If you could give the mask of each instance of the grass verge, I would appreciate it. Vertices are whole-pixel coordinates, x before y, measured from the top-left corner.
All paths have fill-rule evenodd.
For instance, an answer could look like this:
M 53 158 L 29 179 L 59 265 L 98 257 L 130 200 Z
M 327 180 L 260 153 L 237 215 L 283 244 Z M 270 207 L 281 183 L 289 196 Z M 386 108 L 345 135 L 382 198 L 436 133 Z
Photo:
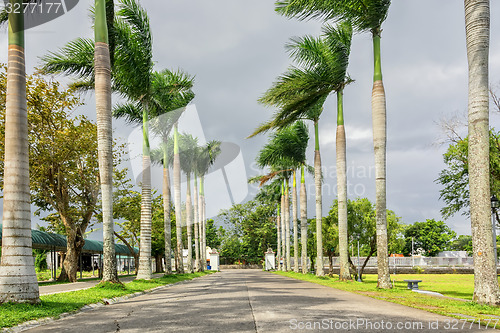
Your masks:
M 367 296 L 374 298 L 399 304 L 455 318 L 478 322 L 480 320 L 482 324 L 487 324 L 491 327 L 500 328 L 500 307 L 481 305 L 472 301 L 473 287 L 473 276 L 452 274 L 399 275 L 393 276 L 395 288 L 388 290 L 377 289 L 377 275 L 364 275 L 364 282 L 348 281 L 339 281 L 338 277 L 317 277 L 312 274 L 305 274 L 290 272 L 277 272 L 273 273 L 300 280 L 314 283 Z M 419 279 L 423 281 L 418 285 L 421 290 L 426 290 L 442 293 L 444 297 L 437 297 L 419 293 L 408 290 L 404 279 Z M 452 299 L 448 297 L 461 298 L 464 300 Z
M 161 286 L 175 283 L 180 281 L 189 280 L 212 273 L 213 272 L 202 272 L 190 274 L 178 274 L 165 276 L 151 280 L 137 280 L 121 285 L 115 285 L 107 283 L 101 284 L 91 288 L 83 290 L 40 296 L 41 304 L 23 304 L 5 303 L 0 305 L 0 328 L 11 327 L 27 321 L 50 317 L 55 318 L 64 313 L 73 312 L 87 305 L 101 302 L 105 299 L 110 299 L 152 289 Z

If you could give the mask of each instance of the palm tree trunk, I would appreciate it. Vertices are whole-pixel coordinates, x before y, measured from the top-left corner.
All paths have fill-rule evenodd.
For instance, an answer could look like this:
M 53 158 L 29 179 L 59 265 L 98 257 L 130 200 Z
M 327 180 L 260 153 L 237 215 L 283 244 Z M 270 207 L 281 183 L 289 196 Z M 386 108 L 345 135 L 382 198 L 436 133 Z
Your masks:
M 168 157 L 166 144 L 164 142 L 163 147 L 163 197 L 164 219 L 165 250 L 165 274 L 172 274 L 171 253 L 172 253 L 171 242 L 171 220 L 170 216 L 171 212 L 171 206 L 170 179 L 168 166 L 167 159 Z
M 200 238 L 200 271 L 204 271 L 206 267 L 205 266 L 207 262 L 206 258 L 207 254 L 206 256 L 207 251 L 203 241 L 203 203 L 201 199 L 201 195 L 202 191 L 201 187 L 201 178 L 203 177 L 199 177 L 200 179 L 200 185 L 198 193 L 198 230 L 199 228 L 198 234 Z
M 374 62 L 374 74 L 372 96 L 373 139 L 374 143 L 375 168 L 376 180 L 375 188 L 376 192 L 376 223 L 377 245 L 378 283 L 378 288 L 387 289 L 393 288 L 390 280 L 388 254 L 387 220 L 386 213 L 386 141 L 387 137 L 386 132 L 386 101 L 382 78 L 381 65 L 380 42 L 380 36 L 377 32 L 373 32 Z
M 119 282 L 118 277 L 116 261 L 114 238 L 113 204 L 112 196 L 113 190 L 112 186 L 113 180 L 112 132 L 111 91 L 111 69 L 107 27 L 106 20 L 106 5 L 105 0 L 96 0 L 95 7 L 95 58 L 94 62 L 95 78 L 96 109 L 99 167 L 101 187 L 103 226 L 103 276 L 102 280 L 115 283 Z
M 288 180 L 289 179 L 285 180 L 285 215 L 284 213 L 285 221 L 285 230 L 286 252 L 286 263 L 287 271 L 291 270 L 291 259 L 290 238 L 290 210 L 289 187 Z
M 277 222 L 276 220 L 277 228 L 277 266 L 276 266 L 278 270 L 282 270 L 281 265 L 281 219 L 280 207 L 278 205 L 277 213 L 278 211 L 277 218 Z
M 298 232 L 297 207 L 297 199 L 296 176 L 296 170 L 294 170 L 293 173 L 292 199 L 292 212 L 293 224 L 293 228 L 294 256 L 294 272 L 299 272 L 299 258 L 298 251 L 299 253 Z
M 179 150 L 177 122 L 174 126 L 174 156 L 173 165 L 174 197 L 174 201 L 176 221 L 176 237 L 177 241 L 176 248 L 178 260 L 177 265 L 177 273 L 183 274 L 184 272 L 183 258 L 182 233 L 181 201 L 181 191 L 180 184 L 181 180 L 180 167 Z
M 302 273 L 304 274 L 308 273 L 307 260 L 307 196 L 305 183 L 304 170 L 304 166 L 301 166 L 301 175 L 300 198 L 300 207 L 301 229 L 301 259 Z
M 202 242 L 203 246 L 202 246 L 204 253 L 204 260 L 203 265 L 204 269 L 207 269 L 206 246 L 207 248 L 206 233 L 206 204 L 204 192 L 204 176 L 202 176 L 201 179 L 200 189 L 201 193 L 202 209 L 202 218 L 201 222 L 202 228 Z
M 39 292 L 32 253 L 31 222 L 29 176 L 28 131 L 26 96 L 25 58 L 24 51 L 24 19 L 23 12 L 18 13 L 11 11 L 9 15 L 7 89 L 6 96 L 5 143 L 4 170 L 2 252 L 0 271 L 0 303 L 7 302 L 26 303 L 40 303 Z M 22 7 L 22 0 L 10 0 L 13 9 L 15 5 Z
M 198 272 L 200 271 L 200 248 L 199 244 L 200 239 L 199 228 L 199 212 L 198 195 L 197 174 L 195 171 L 194 184 L 194 197 L 193 201 L 194 211 L 194 225 L 195 247 L 195 271 Z
M 143 279 L 148 280 L 152 279 L 151 246 L 152 207 L 151 184 L 151 165 L 149 141 L 148 126 L 148 115 L 147 104 L 143 110 L 143 170 L 142 177 L 141 210 L 140 233 L 140 244 L 139 267 L 136 279 Z
M 283 258 L 282 267 L 283 272 L 288 270 L 286 264 L 286 226 L 285 219 L 286 221 L 285 214 L 285 202 L 284 187 L 282 183 L 281 207 L 281 245 L 282 249 L 281 254 Z
M 314 172 L 316 196 L 316 229 L 317 247 L 317 251 L 316 276 L 324 276 L 323 250 L 322 235 L 322 190 L 321 167 L 321 160 L 319 146 L 319 135 L 318 122 L 317 120 L 314 121 L 315 135 L 315 145 L 314 168 Z
M 466 38 L 469 75 L 469 101 L 468 105 L 469 123 L 469 134 L 468 149 L 470 204 L 470 209 L 473 247 L 474 267 L 474 301 L 483 304 L 500 305 L 500 294 L 493 246 L 490 204 L 489 136 L 489 96 L 488 61 L 490 26 L 490 12 L 488 0 L 464 0 L 465 12 Z
M 339 239 L 340 274 L 339 275 L 340 280 L 351 280 L 348 258 L 348 240 L 347 205 L 347 199 L 346 156 L 346 140 L 343 113 L 343 94 L 341 90 L 337 94 L 338 101 L 336 143 L 337 186 L 338 198 L 338 217 Z
M 189 172 L 186 174 L 187 178 L 186 201 L 186 218 L 187 232 L 188 250 L 187 267 L 188 273 L 193 273 L 193 255 L 192 251 L 193 247 L 192 231 L 193 226 L 192 219 L 193 219 L 192 212 L 192 201 L 190 183 L 190 174 Z

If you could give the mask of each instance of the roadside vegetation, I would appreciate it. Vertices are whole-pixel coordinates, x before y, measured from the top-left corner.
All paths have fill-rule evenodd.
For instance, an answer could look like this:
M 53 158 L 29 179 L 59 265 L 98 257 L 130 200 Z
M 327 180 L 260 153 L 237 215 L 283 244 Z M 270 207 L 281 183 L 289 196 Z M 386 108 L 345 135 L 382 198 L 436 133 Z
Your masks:
M 391 281 L 395 284 L 393 288 L 388 290 L 377 288 L 377 274 L 365 274 L 363 282 L 349 281 L 341 281 L 336 277 L 325 276 L 319 277 L 312 274 L 304 274 L 278 271 L 274 273 L 284 276 L 362 295 L 431 312 L 450 317 L 461 319 L 475 320 L 475 324 L 479 320 L 486 325 L 489 321 L 490 327 L 500 328 L 500 319 L 498 307 L 478 304 L 472 300 L 474 289 L 474 276 L 459 274 L 429 274 L 421 275 L 409 274 L 391 275 Z M 443 297 L 413 292 L 407 289 L 406 279 L 418 279 L 423 281 L 419 283 L 419 289 L 441 293 Z
M 22 303 L 18 304 L 10 303 L 4 303 L 0 305 L 0 327 L 2 328 L 14 326 L 27 321 L 44 318 L 59 318 L 60 314 L 74 312 L 89 304 L 102 303 L 106 304 L 106 300 L 153 289 L 160 286 L 171 284 L 185 280 L 189 280 L 213 273 L 208 271 L 190 274 L 174 274 L 150 280 L 137 280 L 124 284 L 120 284 L 102 283 L 94 287 L 88 289 L 40 296 L 41 303 L 37 304 L 32 304 Z

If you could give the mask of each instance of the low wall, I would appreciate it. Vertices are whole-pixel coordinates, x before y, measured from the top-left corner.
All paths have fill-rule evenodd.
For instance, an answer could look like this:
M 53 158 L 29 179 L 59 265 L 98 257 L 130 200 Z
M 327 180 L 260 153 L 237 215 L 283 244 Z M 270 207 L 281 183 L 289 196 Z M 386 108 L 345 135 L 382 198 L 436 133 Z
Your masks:
M 263 267 L 264 266 L 255 264 L 256 265 L 220 265 L 220 270 L 231 269 L 263 269 Z

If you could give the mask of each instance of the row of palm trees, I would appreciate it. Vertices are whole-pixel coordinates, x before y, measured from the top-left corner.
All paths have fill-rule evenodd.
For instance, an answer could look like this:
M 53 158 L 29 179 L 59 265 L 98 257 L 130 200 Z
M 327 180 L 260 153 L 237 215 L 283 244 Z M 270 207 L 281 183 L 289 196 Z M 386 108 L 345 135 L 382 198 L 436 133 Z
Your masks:
M 334 1 L 312 0 L 277 0 L 276 11 L 289 18 L 308 19 L 320 19 L 325 21 L 320 38 L 310 36 L 293 38 L 287 47 L 295 64 L 276 80 L 259 101 L 278 110 L 271 120 L 258 127 L 251 136 L 273 129 L 277 131 L 259 154 L 258 161 L 262 167 L 269 167 L 273 175 L 281 172 L 283 180 L 282 196 L 278 219 L 278 257 L 285 256 L 283 269 L 290 269 L 289 237 L 288 172 L 296 167 L 289 156 L 276 154 L 276 160 L 264 160 L 269 147 L 278 145 L 278 137 L 283 136 L 302 119 L 313 120 L 315 134 L 314 173 L 316 192 L 317 275 L 323 275 L 321 172 L 321 161 L 319 149 L 318 124 L 325 100 L 331 92 L 337 93 L 337 126 L 336 137 L 339 234 L 340 280 L 350 279 L 348 260 L 347 233 L 346 139 L 343 112 L 343 88 L 352 81 L 347 74 L 347 69 L 352 33 L 370 33 L 372 37 L 374 69 L 372 95 L 372 112 L 375 167 L 377 254 L 378 266 L 378 288 L 391 288 L 388 259 L 386 202 L 386 104 L 381 65 L 381 41 L 382 25 L 387 16 L 391 0 L 344 0 Z M 475 266 L 475 286 L 474 299 L 480 303 L 500 304 L 500 294 L 493 257 L 490 216 L 488 201 L 490 194 L 488 164 L 488 84 L 489 0 L 464 0 L 469 64 L 469 135 L 474 135 L 476 139 L 470 142 L 470 164 L 475 166 L 470 178 L 471 198 L 471 218 Z M 296 218 L 294 218 L 294 235 L 297 235 Z M 336 26 L 329 25 L 326 21 L 335 22 Z M 296 236 L 293 247 L 297 249 Z M 301 261 L 305 263 L 304 252 Z M 261 179 L 267 180 L 269 174 Z M 296 266 L 298 261 L 294 252 Z
M 138 278 L 151 279 L 151 158 L 149 142 L 149 124 L 152 123 L 158 134 L 166 140 L 172 128 L 177 135 L 177 121 L 185 106 L 195 97 L 192 91 L 193 77 L 180 71 L 153 71 L 151 31 L 147 14 L 136 0 L 119 0 L 116 15 L 113 0 L 96 0 L 93 12 L 95 40 L 81 38 L 71 42 L 58 52 L 49 54 L 43 58 L 45 73 L 63 73 L 78 78 L 73 87 L 82 90 L 95 89 L 98 136 L 98 147 L 103 213 L 104 264 L 103 281 L 118 282 L 114 250 L 114 227 L 112 208 L 112 116 L 125 117 L 128 121 L 143 123 L 143 157 L 140 254 Z M 5 301 L 39 303 L 38 286 L 31 253 L 31 221 L 28 168 L 27 121 L 25 88 L 24 47 L 24 13 L 13 11 L 8 15 L 9 31 L 8 81 L 6 120 L 6 141 L 2 259 L 0 270 L 0 303 Z M 207 149 L 201 150 L 199 159 L 205 161 L 205 166 L 200 168 L 200 191 L 197 199 L 199 207 L 199 221 L 205 221 L 203 178 L 217 153 L 217 143 L 211 143 Z M 175 178 L 179 159 L 177 141 L 175 138 L 173 162 L 175 192 L 180 194 L 180 176 Z M 116 92 L 128 101 L 112 109 L 111 92 Z M 203 223 L 199 223 L 200 227 L 198 231 L 202 244 L 206 244 Z M 170 225 L 170 214 L 165 214 L 166 244 Z M 13 7 L 25 5 L 31 1 L 12 0 Z M 182 204 L 176 200 L 176 214 L 180 214 Z M 182 244 L 177 244 L 177 254 L 182 258 Z M 197 267 L 203 269 L 200 261 L 205 252 L 197 257 Z M 168 174 L 165 178 L 164 193 L 168 192 Z M 170 200 L 165 200 L 165 211 L 170 210 Z M 182 259 L 178 262 L 178 272 L 183 272 Z M 164 168 L 168 173 L 167 162 L 164 157 Z M 170 263 L 170 252 L 165 262 Z M 182 223 L 179 215 L 177 223 Z

